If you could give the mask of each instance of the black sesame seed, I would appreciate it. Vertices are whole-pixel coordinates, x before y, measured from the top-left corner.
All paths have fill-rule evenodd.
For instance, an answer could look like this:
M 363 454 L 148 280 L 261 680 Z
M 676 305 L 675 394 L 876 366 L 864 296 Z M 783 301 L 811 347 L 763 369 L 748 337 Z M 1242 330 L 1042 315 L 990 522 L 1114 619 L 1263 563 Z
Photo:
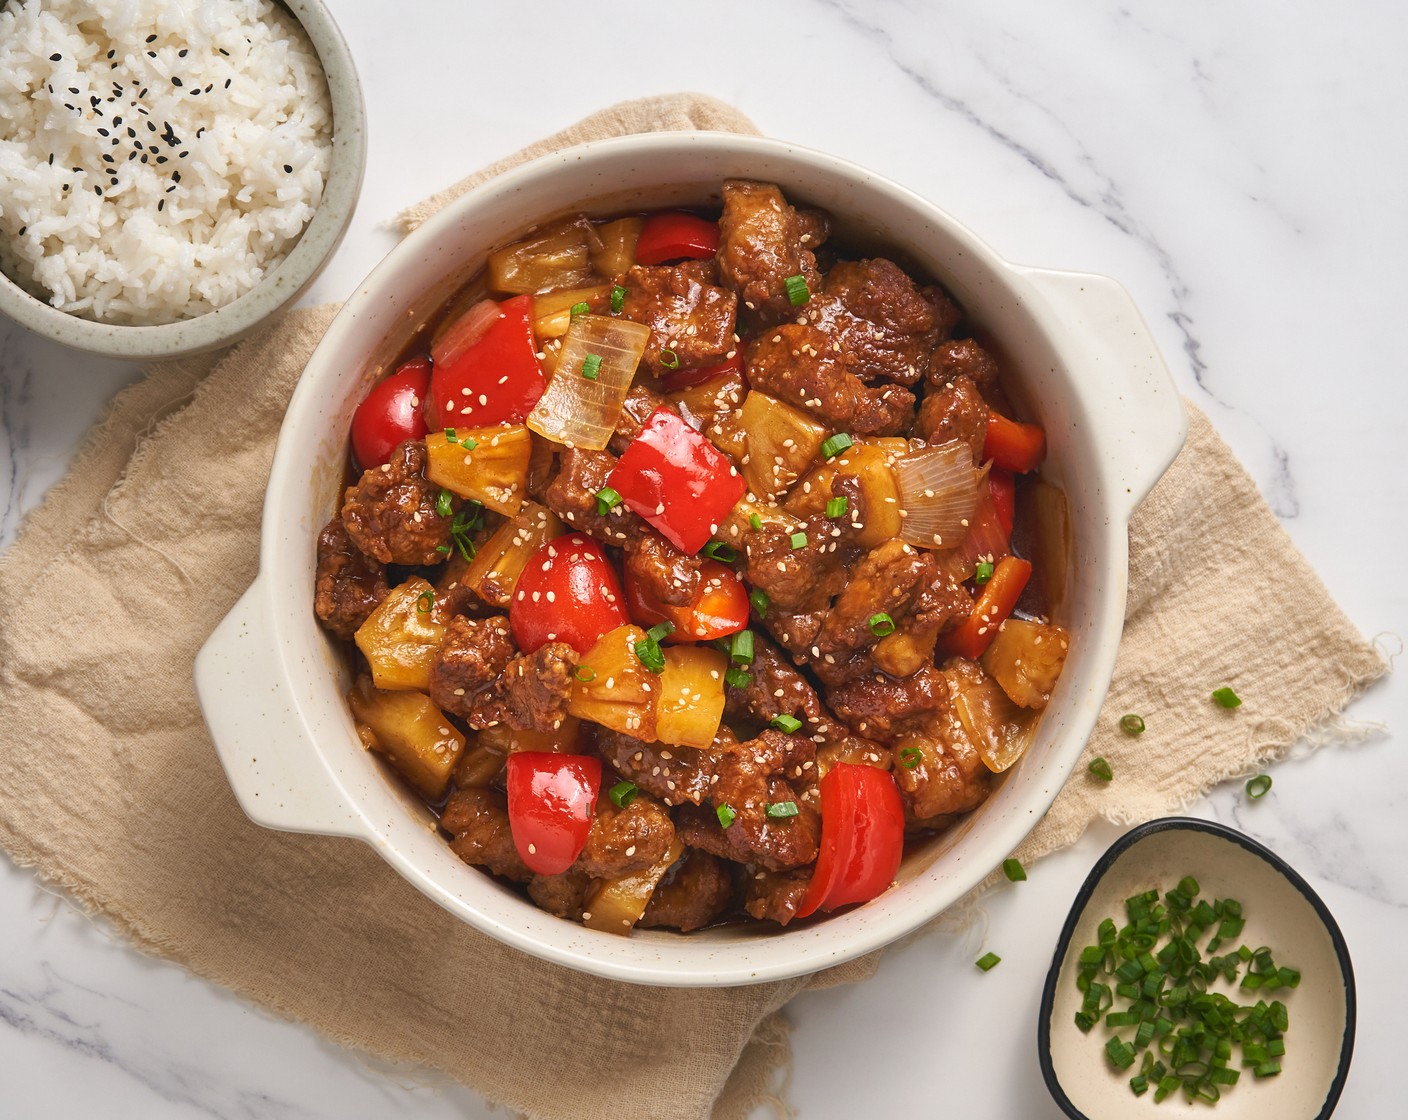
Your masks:
M 76 87 L 68 87 L 68 91 L 73 94 L 77 94 L 80 93 L 80 89 Z
M 171 81 L 174 87 L 181 88 L 183 85 L 182 80 L 177 76 L 172 76 Z
M 160 212 L 164 209 L 164 198 L 161 199 L 159 199 L 157 210 Z
M 142 164 L 148 164 L 148 155 L 144 153 L 140 157 Z
M 165 193 L 171 193 L 176 190 L 176 185 L 172 185 L 167 188 Z
M 167 157 L 163 156 L 156 156 L 156 163 L 159 165 L 168 162 Z
M 67 193 L 70 189 L 71 184 L 64 183 L 62 186 L 62 191 Z
M 190 96 L 198 96 L 202 92 L 199 88 L 195 88 L 190 91 Z
M 52 84 L 48 84 L 47 87 L 48 92 L 52 95 L 54 91 Z
M 90 96 L 90 103 L 95 109 L 99 106 L 101 98 L 94 96 Z M 71 92 L 77 93 L 77 90 L 71 90 Z
M 27 226 L 22 226 L 19 231 L 19 236 L 23 237 L 27 232 Z
M 144 87 L 139 91 L 138 96 L 140 98 L 144 98 L 148 91 L 148 87 Z
M 123 122 L 123 118 L 120 116 L 116 116 L 113 120 L 114 126 L 120 126 Z
M 289 164 L 284 164 L 283 167 L 285 173 L 293 173 L 293 167 Z
M 50 61 L 55 61 L 53 62 L 61 61 L 63 57 L 61 53 L 55 53 L 50 56 Z
M 102 136 L 106 137 L 110 135 L 109 130 L 104 128 L 100 128 L 96 131 Z
M 102 156 L 103 161 L 109 163 L 115 163 L 114 157 L 110 154 L 104 153 Z
M 145 42 L 149 44 L 155 41 L 159 37 L 155 34 L 151 34 L 146 38 Z
M 130 152 L 127 158 L 129 162 L 137 157 L 138 153 L 135 150 Z
M 129 126 L 125 129 L 130 139 L 131 138 L 137 138 L 137 133 L 133 127 Z
M 109 179 L 112 186 L 119 186 L 119 181 L 115 176 Z
M 157 57 L 156 52 L 149 51 L 145 53 L 147 53 L 148 57 L 155 59 Z
M 232 79 L 227 78 L 224 84 L 224 88 L 229 89 L 232 83 Z
M 95 193 L 99 196 L 103 195 L 102 187 L 94 185 L 94 189 Z
M 48 164 L 53 167 L 54 159 L 54 154 L 50 153 L 48 157 Z
M 188 53 L 187 49 L 183 48 L 178 51 L 178 57 L 182 58 L 186 57 Z
M 110 49 L 106 56 L 109 59 L 113 59 L 115 56 L 115 49 Z
M 178 158 L 186 158 L 189 154 L 188 150 L 183 150 L 178 153 Z
M 220 54 L 224 56 L 229 57 L 229 52 L 223 48 L 218 48 Z
M 175 183 L 179 183 L 181 180 L 181 175 L 179 171 L 174 171 L 172 177 L 172 181 Z
M 76 166 L 71 169 L 75 173 L 81 173 L 83 169 L 80 167 Z
M 153 132 L 157 131 L 155 124 L 151 120 L 147 120 L 146 124 L 149 130 Z
M 212 90 L 213 86 L 213 82 L 204 87 L 204 91 L 208 93 Z

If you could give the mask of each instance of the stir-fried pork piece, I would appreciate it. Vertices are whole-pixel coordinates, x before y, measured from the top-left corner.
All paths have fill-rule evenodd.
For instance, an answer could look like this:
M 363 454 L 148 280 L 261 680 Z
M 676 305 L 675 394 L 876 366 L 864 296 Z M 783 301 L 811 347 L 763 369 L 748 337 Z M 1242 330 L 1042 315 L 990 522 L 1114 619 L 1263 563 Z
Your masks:
M 458 857 L 467 863 L 486 867 L 491 873 L 520 882 L 526 882 L 533 876 L 519 856 L 513 841 L 505 801 L 502 795 L 489 789 L 468 788 L 454 791 L 439 819 L 441 827 L 453 837 L 449 845 Z
M 575 865 L 592 878 L 610 879 L 644 870 L 652 866 L 664 856 L 674 838 L 675 830 L 666 806 L 648 794 L 640 793 L 624 808 L 618 808 L 605 794 L 599 799 L 584 848 Z
M 733 892 L 733 880 L 726 864 L 709 853 L 688 847 L 685 854 L 656 886 L 639 925 L 643 927 L 665 927 L 687 932 L 707 925 L 726 909 Z
M 647 742 L 604 728 L 596 728 L 597 746 L 604 759 L 623 777 L 635 783 L 640 789 L 668 805 L 699 804 L 707 797 L 714 779 L 714 758 L 710 752 L 694 748 Z
M 811 870 L 804 869 L 790 872 L 759 870 L 750 873 L 746 878 L 744 892 L 744 908 L 754 919 L 774 921 L 785 926 L 793 919 L 805 896 L 812 877 Z
M 531 654 L 517 655 L 506 617 L 497 615 L 486 618 L 453 617 L 447 625 L 445 635 L 430 671 L 430 696 L 445 711 L 463 718 L 474 728 L 483 728 L 503 723 L 520 730 L 551 730 L 565 717 L 578 655 L 566 643 L 550 642 Z
M 732 291 L 717 285 L 717 270 L 713 261 L 690 261 L 674 266 L 633 266 L 621 281 L 626 290 L 621 316 L 649 327 L 652 332 L 641 361 L 644 367 L 658 375 L 663 369 L 712 365 L 724 360 L 728 352 L 734 349 L 737 297 Z M 662 357 L 662 351 L 670 351 L 674 358 Z
M 796 311 L 787 292 L 786 278 L 801 275 L 812 293 L 821 289 L 814 252 L 825 233 L 815 214 L 800 215 L 784 198 L 776 185 L 730 179 L 723 184 L 723 209 L 720 221 L 719 271 L 724 282 L 738 292 L 745 309 L 769 321 L 789 317 Z
M 343 639 L 351 639 L 359 627 L 389 593 L 384 566 L 360 551 L 347 535 L 340 517 L 334 516 L 321 531 L 317 543 L 317 562 L 315 582 L 315 613 L 327 629 Z
M 543 495 L 543 503 L 573 528 L 584 532 L 605 543 L 620 546 L 647 531 L 645 523 L 622 504 L 617 504 L 606 514 L 599 513 L 596 495 L 607 483 L 607 479 L 617 461 L 615 456 L 606 451 L 569 448 L 560 453 L 560 470 Z
M 963 442 L 971 449 L 975 463 L 981 461 L 987 428 L 988 408 L 972 379 L 965 374 L 958 373 L 942 385 L 931 386 L 922 400 L 914 429 L 914 435 L 935 446 L 957 440 Z
M 347 534 L 357 549 L 383 563 L 424 566 L 444 560 L 439 548 L 449 544 L 451 519 L 440 517 L 436 510 L 439 488 L 424 478 L 427 456 L 424 442 L 412 439 L 398 446 L 387 464 L 365 471 L 358 483 L 347 490 L 341 514 Z

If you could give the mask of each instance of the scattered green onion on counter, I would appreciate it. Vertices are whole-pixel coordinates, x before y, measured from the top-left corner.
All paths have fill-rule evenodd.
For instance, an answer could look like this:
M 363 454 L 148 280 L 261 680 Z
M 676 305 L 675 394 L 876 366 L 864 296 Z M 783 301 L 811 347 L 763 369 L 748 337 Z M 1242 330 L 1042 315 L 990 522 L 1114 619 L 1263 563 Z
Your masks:
M 975 962 L 976 967 L 984 972 L 988 972 L 1000 962 L 1001 958 L 993 952 L 987 952 Z
M 1132 736 L 1142 734 L 1146 729 L 1145 722 L 1142 717 L 1136 714 L 1130 713 L 1121 717 L 1119 724 L 1122 731 Z
M 1112 781 L 1113 777 L 1113 773 L 1109 763 L 1102 757 L 1098 757 L 1089 764 L 1088 769 L 1089 773 L 1099 780 L 1106 782 Z
M 1222 687 L 1212 692 L 1211 697 L 1222 708 L 1230 710 L 1241 706 L 1242 701 L 1235 691 L 1229 687 Z
M 1008 858 L 1002 863 L 1003 871 L 1007 879 L 1014 882 L 1027 881 L 1027 875 L 1023 866 L 1020 861 L 1015 858 Z
M 1254 799 L 1261 799 L 1272 787 L 1273 781 L 1269 775 L 1262 774 L 1254 777 L 1247 782 L 1245 788 L 1248 796 Z

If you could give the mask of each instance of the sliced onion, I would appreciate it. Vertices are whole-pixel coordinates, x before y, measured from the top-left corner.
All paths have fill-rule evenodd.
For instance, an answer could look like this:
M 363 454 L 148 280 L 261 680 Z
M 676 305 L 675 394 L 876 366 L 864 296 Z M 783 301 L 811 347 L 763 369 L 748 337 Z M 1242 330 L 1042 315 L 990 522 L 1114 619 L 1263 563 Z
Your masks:
M 966 533 L 978 501 L 980 487 L 986 486 L 986 471 L 973 467 L 971 448 L 966 442 L 954 441 L 910 453 L 895 460 L 894 469 L 899 484 L 904 518 L 900 538 L 914 546 L 932 549 L 951 549 L 958 546 Z
M 1011 552 L 1009 536 L 998 515 L 986 482 L 986 470 L 984 479 L 966 534 L 956 550 L 941 557 L 941 566 L 958 582 L 963 582 L 973 577 L 977 562 L 983 560 L 994 563 Z
M 527 419 L 527 426 L 547 439 L 570 446 L 599 450 L 607 447 L 651 331 L 644 325 L 607 316 L 584 314 L 571 322 L 549 386 Z M 590 354 L 601 359 L 594 380 L 583 376 L 584 363 Z
M 437 366 L 451 364 L 483 338 L 490 328 L 501 316 L 498 303 L 489 299 L 482 299 L 470 307 L 433 341 L 431 355 L 433 363 Z

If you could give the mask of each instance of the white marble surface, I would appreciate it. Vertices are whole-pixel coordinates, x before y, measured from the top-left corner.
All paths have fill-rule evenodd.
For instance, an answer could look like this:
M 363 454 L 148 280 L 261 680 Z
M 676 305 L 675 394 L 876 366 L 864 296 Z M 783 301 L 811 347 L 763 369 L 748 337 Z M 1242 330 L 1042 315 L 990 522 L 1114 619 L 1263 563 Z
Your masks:
M 708 5 L 532 3 L 331 0 L 367 85 L 371 154 L 365 191 L 349 236 L 312 298 L 343 297 L 394 242 L 384 223 L 401 205 L 621 97 L 699 88 L 736 103 L 768 133 L 846 155 L 933 197 L 1014 261 L 1112 274 L 1135 293 L 1184 391 L 1208 411 L 1336 598 L 1366 636 L 1408 633 L 1402 562 L 1408 489 L 1401 432 L 1408 404 L 1400 326 L 1408 303 L 1405 103 L 1408 8 L 1363 0 L 1336 5 L 1014 0 L 998 5 L 881 0 L 716 0 Z M 0 1116 L 23 1118 L 82 1114 L 153 1119 L 373 1120 L 488 1116 L 474 1093 L 410 1071 L 379 1069 L 162 962 L 142 958 L 0 861 Z M 1040 980 L 1071 894 L 1116 830 L 1103 827 L 989 900 L 986 930 L 930 935 L 891 955 L 869 984 L 807 996 L 793 1004 L 795 1065 L 789 1096 L 802 1117 L 961 1115 L 980 1120 L 1059 1117 L 1036 1071 L 1034 1022 Z M 1323 894 L 1344 927 L 1362 980 L 1359 1045 L 1339 1117 L 1367 1120 L 1395 1114 L 1399 998 L 1408 987 L 1400 946 L 1408 939 L 1408 764 L 1402 751 L 1406 688 L 1390 677 L 1353 707 L 1354 720 L 1388 725 L 1361 744 L 1275 767 L 1273 793 L 1250 805 L 1237 785 L 1217 790 L 1194 811 L 1232 823 L 1283 852 Z M 60 474 L 85 429 L 136 368 L 78 357 L 0 324 L 0 544 Z M 989 947 L 1005 960 L 981 976 L 970 962 Z

